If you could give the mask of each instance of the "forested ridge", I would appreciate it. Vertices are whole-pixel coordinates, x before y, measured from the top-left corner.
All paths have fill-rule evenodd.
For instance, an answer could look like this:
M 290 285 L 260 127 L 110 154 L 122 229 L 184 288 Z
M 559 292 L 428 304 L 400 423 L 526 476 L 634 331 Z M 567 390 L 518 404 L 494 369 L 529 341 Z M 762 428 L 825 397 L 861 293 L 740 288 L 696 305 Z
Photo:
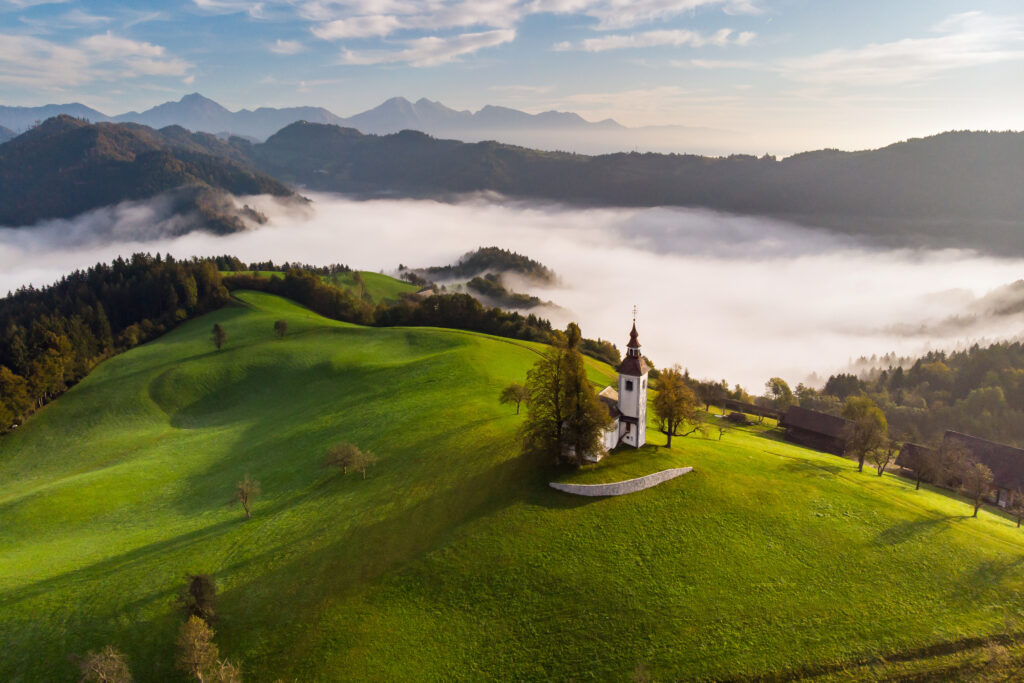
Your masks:
M 177 126 L 158 131 L 132 124 L 91 124 L 64 115 L 49 120 L 0 146 L 0 225 L 25 226 L 50 218 L 69 218 L 82 212 L 128 200 L 140 200 L 184 187 L 192 190 L 178 193 L 178 213 L 195 212 L 202 218 L 202 227 L 218 232 L 231 232 L 245 227 L 221 196 L 224 192 L 238 195 L 267 194 L 286 196 L 293 193 L 286 186 L 253 168 L 246 156 L 233 146 L 207 134 L 192 134 Z
M 214 262 L 203 260 L 179 261 L 166 257 L 137 254 L 131 257 L 73 272 L 51 286 L 39 289 L 26 286 L 0 300 L 0 432 L 5 431 L 82 379 L 89 371 L 104 359 L 156 337 L 187 319 L 220 307 L 230 299 Z

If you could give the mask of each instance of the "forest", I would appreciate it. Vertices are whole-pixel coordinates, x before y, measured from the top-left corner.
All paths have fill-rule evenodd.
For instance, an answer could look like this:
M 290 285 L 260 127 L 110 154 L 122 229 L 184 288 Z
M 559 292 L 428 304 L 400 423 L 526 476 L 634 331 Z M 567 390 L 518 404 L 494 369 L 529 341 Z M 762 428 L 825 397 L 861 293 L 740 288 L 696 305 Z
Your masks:
M 16 427 L 28 416 L 87 375 L 90 370 L 105 359 L 158 336 L 187 319 L 221 307 L 230 299 L 215 264 L 207 260 L 176 261 L 172 256 L 136 254 L 129 259 L 118 258 L 110 264 L 99 264 L 83 271 L 76 271 L 45 288 L 24 287 L 0 300 L 0 432 Z

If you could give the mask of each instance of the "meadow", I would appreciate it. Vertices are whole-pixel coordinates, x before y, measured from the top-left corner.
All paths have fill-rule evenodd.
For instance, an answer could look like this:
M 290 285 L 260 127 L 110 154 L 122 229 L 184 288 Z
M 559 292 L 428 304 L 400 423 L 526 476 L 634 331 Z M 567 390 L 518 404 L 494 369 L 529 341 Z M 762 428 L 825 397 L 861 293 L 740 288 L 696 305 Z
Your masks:
M 223 655 L 242 665 L 248 680 L 642 679 L 869 678 L 910 668 L 918 672 L 962 666 L 992 639 L 1015 643 L 1024 575 L 1024 533 L 1003 516 L 986 510 L 975 520 L 964 502 L 893 476 L 856 472 L 855 463 L 785 443 L 763 426 L 675 439 L 671 451 L 651 424 L 648 445 L 574 472 L 549 469 L 519 457 L 515 434 L 522 418 L 496 400 L 501 387 L 524 376 L 542 346 L 471 333 L 425 328 L 368 328 L 331 321 L 278 297 L 241 291 L 233 304 L 107 362 L 0 443 L 0 680 L 73 680 L 76 671 L 67 656 L 111 644 L 126 652 L 138 680 L 176 680 L 173 641 L 182 617 L 173 600 L 188 571 L 213 573 L 220 591 L 215 631 Z M 695 471 L 649 490 L 619 498 L 583 499 L 556 492 L 546 485 L 553 479 L 590 483 L 614 481 L 687 464 Z M 338 441 L 351 441 L 381 457 L 365 479 L 321 468 L 324 451 Z M 235 483 L 247 473 L 262 483 L 251 520 L 228 504 Z M 613 369 L 588 360 L 591 379 L 611 384 Z M 208 336 L 215 321 L 229 334 L 223 350 L 215 350 Z M 284 340 L 272 334 L 277 319 L 289 321 Z

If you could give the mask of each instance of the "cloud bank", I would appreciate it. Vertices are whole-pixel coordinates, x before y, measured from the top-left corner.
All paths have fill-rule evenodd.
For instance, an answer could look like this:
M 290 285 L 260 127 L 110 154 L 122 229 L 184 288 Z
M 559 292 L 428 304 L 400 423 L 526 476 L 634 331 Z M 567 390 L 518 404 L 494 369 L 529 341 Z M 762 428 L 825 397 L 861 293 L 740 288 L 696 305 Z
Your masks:
M 141 250 L 186 257 L 229 253 L 248 261 L 269 259 L 320 263 L 343 262 L 360 269 L 393 272 L 400 262 L 410 266 L 446 265 L 476 247 L 494 245 L 527 254 L 554 269 L 562 278 L 557 287 L 531 288 L 530 293 L 561 306 L 547 312 L 558 326 L 577 319 L 588 336 L 610 339 L 622 348 L 627 338 L 633 304 L 639 307 L 638 326 L 645 353 L 660 367 L 678 362 L 697 376 L 740 382 L 758 393 L 767 377 L 781 375 L 796 384 L 815 372 L 826 374 L 845 368 L 860 355 L 883 354 L 916 355 L 932 348 L 951 348 L 980 340 L 1016 337 L 1024 324 L 1024 285 L 1015 284 L 1024 270 L 1022 261 L 984 257 L 968 251 L 874 250 L 854 241 L 777 221 L 683 209 L 583 209 L 511 202 L 480 195 L 455 204 L 413 199 L 360 201 L 315 193 L 311 211 L 289 208 L 266 196 L 240 199 L 270 216 L 269 226 L 223 237 L 194 233 L 174 238 L 174 217 L 162 217 L 158 202 L 126 204 L 71 221 L 52 222 L 30 229 L 0 229 L 0 292 L 31 283 L 42 286 L 68 271 Z M 143 224 L 151 226 L 143 238 L 123 241 Z

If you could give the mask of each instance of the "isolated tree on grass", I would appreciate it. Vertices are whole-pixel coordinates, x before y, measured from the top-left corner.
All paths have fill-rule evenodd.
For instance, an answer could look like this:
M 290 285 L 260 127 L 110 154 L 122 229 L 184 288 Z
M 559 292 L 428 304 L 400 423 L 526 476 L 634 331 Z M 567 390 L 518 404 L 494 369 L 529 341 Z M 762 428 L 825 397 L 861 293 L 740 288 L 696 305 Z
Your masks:
M 251 478 L 247 473 L 244 478 L 236 484 L 235 494 L 231 502 L 233 504 L 241 504 L 245 512 L 247 519 L 251 518 L 250 506 L 253 499 L 261 493 L 259 482 Z
M 197 616 L 207 621 L 212 621 L 215 615 L 216 591 L 216 585 L 214 579 L 208 574 L 186 574 L 186 584 L 181 590 L 178 596 L 178 601 L 188 616 Z
M 78 667 L 81 674 L 80 683 L 132 683 L 133 679 L 125 655 L 115 648 L 108 645 L 98 652 L 90 651 L 78 661 Z
M 701 426 L 696 398 L 693 392 L 686 384 L 680 366 L 676 365 L 661 372 L 658 382 L 658 391 L 653 400 L 653 410 L 659 422 L 659 428 L 667 437 L 667 447 L 671 448 L 672 436 L 677 435 L 681 424 L 688 423 L 697 426 L 682 436 L 690 434 Z
M 938 465 L 938 450 L 918 446 L 914 444 L 903 444 L 901 452 L 903 453 L 900 457 L 900 465 L 909 469 L 914 473 L 915 483 L 915 490 L 919 490 L 922 481 L 934 481 Z
M 845 453 L 858 459 L 858 471 L 862 473 L 865 458 L 877 450 L 885 447 L 888 428 L 887 420 L 884 414 L 868 396 L 858 396 L 848 398 L 843 410 L 843 416 L 852 422 L 844 429 Z
M 227 334 L 223 328 L 219 323 L 215 323 L 212 329 L 211 339 L 217 350 L 221 349 L 227 338 Z
M 1022 521 L 1024 521 L 1024 492 L 1019 489 L 1010 492 L 1006 509 L 1015 517 L 1017 528 L 1021 527 Z
M 214 633 L 205 620 L 193 615 L 181 627 L 176 643 L 178 652 L 176 660 L 176 665 L 178 669 L 193 677 L 201 683 L 212 679 L 207 675 L 218 663 L 219 649 L 213 641 Z
M 550 459 L 555 463 L 583 464 L 585 456 L 603 451 L 602 432 L 610 423 L 608 411 L 598 398 L 587 377 L 583 358 L 578 347 L 581 337 L 579 327 L 571 322 L 565 332 L 558 334 L 554 342 L 529 371 L 526 386 L 528 390 L 527 413 L 521 432 L 524 453 Z
M 938 450 L 934 459 L 933 469 L 934 483 L 944 487 L 957 487 L 962 486 L 964 473 L 973 460 L 971 453 L 963 446 L 954 442 L 946 442 Z
M 277 320 L 274 324 L 274 330 L 276 335 L 280 338 L 284 338 L 287 333 L 288 325 L 287 321 L 283 320 Z
M 359 452 L 357 445 L 346 442 L 329 446 L 323 464 L 324 467 L 343 469 L 343 474 L 347 474 L 347 470 L 352 464 L 355 458 L 355 454 Z
M 982 505 L 984 496 L 989 492 L 993 479 L 993 475 L 990 469 L 985 465 L 972 459 L 967 459 L 961 472 L 961 490 L 972 499 L 973 507 L 973 517 L 977 517 L 978 511 Z
M 520 414 L 521 403 L 529 398 L 529 391 L 524 385 L 514 382 L 503 389 L 498 400 L 502 405 L 514 403 L 516 406 L 516 415 Z
M 887 466 L 895 460 L 899 446 L 897 442 L 887 439 L 884 444 L 868 453 L 868 458 L 876 470 L 879 477 L 883 475 Z
M 356 449 L 350 466 L 355 470 L 361 472 L 363 480 L 366 478 L 366 473 L 368 468 L 377 463 L 378 459 L 373 452 Z

